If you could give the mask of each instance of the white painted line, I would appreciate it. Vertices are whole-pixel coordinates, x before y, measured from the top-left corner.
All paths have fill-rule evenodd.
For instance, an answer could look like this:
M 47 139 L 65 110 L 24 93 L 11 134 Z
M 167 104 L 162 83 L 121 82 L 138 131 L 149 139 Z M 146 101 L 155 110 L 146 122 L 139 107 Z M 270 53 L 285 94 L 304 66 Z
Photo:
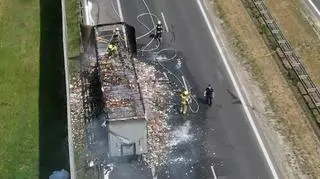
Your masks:
M 166 31 L 169 32 L 168 26 L 167 25 L 165 17 L 162 11 L 161 14 L 163 21 L 165 25 Z
M 155 166 L 153 165 L 151 165 L 151 170 L 153 179 L 157 179 L 157 176 L 155 176 Z
M 227 71 L 234 86 L 236 90 L 243 107 L 248 119 L 251 126 L 259 144 L 262 151 L 269 167 L 272 173 L 274 179 L 279 179 L 278 175 L 272 162 L 264 144 L 256 126 L 253 120 L 253 118 L 248 108 L 247 102 L 246 102 L 238 84 L 237 83 L 229 64 L 228 63 L 224 53 L 221 46 L 220 45 L 217 36 L 214 31 L 212 26 L 210 24 L 209 18 L 208 18 L 206 13 L 200 0 L 196 0 L 199 7 L 207 25 L 210 32 L 220 54 Z
M 90 24 L 89 20 L 90 22 L 89 18 L 88 5 L 87 0 L 84 5 L 84 10 L 85 22 L 86 20 L 85 25 L 89 25 Z
M 125 21 L 124 20 L 123 16 L 122 11 L 120 0 L 117 0 L 118 10 L 121 22 Z
M 122 22 L 124 22 L 124 19 L 122 11 L 121 4 L 120 0 L 117 0 L 118 10 L 119 15 L 121 23 Z M 127 40 L 127 38 L 125 34 L 126 34 L 126 31 L 124 26 L 123 25 L 122 29 L 124 33 L 125 46 L 128 47 Z
M 213 174 L 214 179 L 217 179 L 217 176 L 214 169 L 214 166 L 211 166 L 211 170 Z
M 320 17 L 320 12 L 316 6 L 313 2 L 312 0 L 308 0 L 309 3 L 316 12 L 319 17 Z
M 89 23 L 92 27 L 93 25 L 94 27 L 95 23 L 92 17 L 92 12 L 91 14 L 93 6 L 91 1 L 88 1 L 88 9 Z

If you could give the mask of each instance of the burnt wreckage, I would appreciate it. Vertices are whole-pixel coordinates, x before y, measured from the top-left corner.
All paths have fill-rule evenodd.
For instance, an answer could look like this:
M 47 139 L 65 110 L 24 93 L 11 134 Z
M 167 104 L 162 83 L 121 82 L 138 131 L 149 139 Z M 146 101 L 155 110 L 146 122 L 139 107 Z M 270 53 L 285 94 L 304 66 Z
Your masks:
M 145 109 L 133 59 L 136 54 L 136 45 L 134 28 L 123 23 L 98 25 L 93 27 L 83 27 L 82 31 L 85 47 L 86 57 L 82 59 L 81 64 L 82 98 L 83 100 L 84 118 L 86 122 L 87 144 L 88 151 L 87 160 L 89 166 L 104 165 L 109 163 L 140 158 L 142 154 L 147 153 L 147 121 L 145 115 Z M 108 48 L 111 44 L 117 47 L 112 55 Z M 117 29 L 120 34 L 115 35 L 115 29 Z

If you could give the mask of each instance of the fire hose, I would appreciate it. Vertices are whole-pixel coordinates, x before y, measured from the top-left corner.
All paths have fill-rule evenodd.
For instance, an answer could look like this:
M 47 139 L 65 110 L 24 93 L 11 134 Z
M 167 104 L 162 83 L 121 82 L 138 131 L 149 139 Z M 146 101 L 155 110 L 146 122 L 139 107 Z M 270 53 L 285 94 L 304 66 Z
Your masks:
M 155 56 L 153 60 L 155 60 L 160 66 L 177 80 L 180 84 L 183 87 L 190 92 L 189 90 L 190 88 L 190 84 L 185 78 L 186 84 L 171 70 L 162 63 L 174 60 L 178 60 L 177 56 L 177 50 L 173 48 L 166 48 L 159 50 L 160 46 L 160 41 L 156 41 L 155 47 L 151 47 L 152 43 L 156 40 L 153 37 L 149 42 L 140 49 L 137 51 L 144 52 L 155 52 Z M 137 40 L 144 39 L 142 38 L 148 37 L 152 34 L 155 34 L 156 29 L 155 20 L 157 21 L 159 20 L 158 16 L 152 13 L 151 12 L 145 0 L 142 0 L 145 7 L 146 7 L 147 11 L 146 13 L 139 14 L 136 19 L 146 30 L 146 32 L 135 39 Z M 199 104 L 195 97 L 192 95 L 190 96 L 191 102 L 190 100 L 189 108 L 192 113 L 197 113 L 199 110 Z M 159 58 L 162 52 L 163 53 L 165 52 L 173 52 L 173 54 L 171 57 Z M 152 23 L 152 27 L 148 26 L 147 24 L 143 22 L 143 18 L 147 16 L 148 17 L 149 17 Z M 192 104 L 196 105 L 194 106 L 196 107 L 192 107 Z M 115 13 L 119 16 L 117 12 Z M 115 8 L 113 8 L 114 10 L 115 12 Z

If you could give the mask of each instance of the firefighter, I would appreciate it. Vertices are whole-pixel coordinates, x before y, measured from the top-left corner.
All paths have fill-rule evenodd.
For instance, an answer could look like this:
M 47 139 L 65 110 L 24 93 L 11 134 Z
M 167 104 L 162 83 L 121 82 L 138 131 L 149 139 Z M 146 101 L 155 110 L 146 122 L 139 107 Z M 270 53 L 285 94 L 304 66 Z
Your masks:
M 209 84 L 207 88 L 206 88 L 204 92 L 204 96 L 206 99 L 207 104 L 211 106 L 212 104 L 212 100 L 214 95 L 214 91 L 210 84 Z
M 162 36 L 163 28 L 163 26 L 160 20 L 159 19 L 156 26 L 156 30 L 155 39 L 158 39 L 160 42 L 160 40 Z
M 189 90 L 184 89 L 181 93 L 180 95 L 181 101 L 180 113 L 186 114 L 187 110 L 190 100 L 190 95 L 188 91 Z
M 116 47 L 115 43 L 111 43 L 113 42 L 109 43 L 108 48 L 108 55 L 110 56 L 114 55 L 117 50 L 117 45 Z
M 119 38 L 120 36 L 120 31 L 118 27 L 113 31 L 113 35 L 112 38 L 113 42 L 118 44 L 120 40 Z

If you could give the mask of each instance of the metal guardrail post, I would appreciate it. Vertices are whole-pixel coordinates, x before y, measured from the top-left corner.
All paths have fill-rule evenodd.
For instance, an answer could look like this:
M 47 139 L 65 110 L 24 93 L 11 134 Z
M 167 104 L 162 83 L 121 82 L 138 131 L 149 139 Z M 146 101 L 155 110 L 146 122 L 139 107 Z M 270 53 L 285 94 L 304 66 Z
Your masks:
M 310 110 L 317 110 L 320 117 L 320 90 L 315 84 L 310 77 L 301 61 L 299 56 L 296 53 L 284 36 L 281 30 L 278 25 L 273 18 L 263 0 L 250 0 L 253 2 L 254 6 L 258 11 L 264 23 L 271 33 L 283 55 L 282 58 L 285 58 L 293 71 L 297 77 L 300 83 L 306 92 L 306 94 L 301 93 L 301 95 L 305 97 L 306 95 L 310 98 L 313 105 L 311 106 L 307 100 L 306 102 Z M 320 126 L 320 119 L 318 123 Z

